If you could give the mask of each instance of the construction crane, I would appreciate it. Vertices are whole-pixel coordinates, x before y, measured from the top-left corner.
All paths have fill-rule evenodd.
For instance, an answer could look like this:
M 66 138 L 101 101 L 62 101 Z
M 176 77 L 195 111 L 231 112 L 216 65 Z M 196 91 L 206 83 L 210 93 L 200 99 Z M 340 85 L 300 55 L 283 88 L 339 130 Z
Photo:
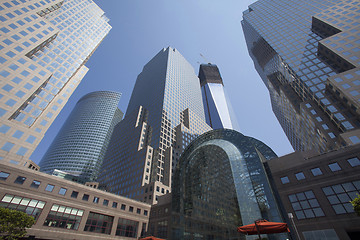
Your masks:
M 200 52 L 200 56 L 206 61 L 204 62 L 208 62 L 208 64 L 211 64 L 210 60 L 209 62 Z

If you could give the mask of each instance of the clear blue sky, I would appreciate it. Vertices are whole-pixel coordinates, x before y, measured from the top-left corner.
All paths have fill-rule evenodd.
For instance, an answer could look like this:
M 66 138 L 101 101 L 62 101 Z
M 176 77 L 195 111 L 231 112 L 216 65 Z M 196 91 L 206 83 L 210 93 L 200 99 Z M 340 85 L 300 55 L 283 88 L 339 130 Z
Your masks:
M 178 49 L 182 54 L 193 66 L 197 74 L 200 63 L 211 62 L 219 67 L 226 89 L 238 120 L 241 131 L 244 135 L 255 137 L 269 146 L 280 156 L 293 152 L 292 148 L 271 109 L 269 94 L 265 86 L 255 70 L 251 59 L 248 54 L 241 26 L 242 13 L 254 0 L 179 0 L 94 0 L 105 12 L 106 16 L 110 19 L 111 31 L 95 52 L 86 65 L 91 68 L 64 108 L 52 125 L 31 158 L 35 163 L 39 162 L 79 98 L 89 92 L 101 90 L 117 91 L 123 94 L 120 101 L 119 108 L 125 112 L 137 76 L 141 71 L 143 66 L 158 52 L 164 47 L 171 46 Z M 206 60 L 201 57 L 200 53 L 205 56 Z

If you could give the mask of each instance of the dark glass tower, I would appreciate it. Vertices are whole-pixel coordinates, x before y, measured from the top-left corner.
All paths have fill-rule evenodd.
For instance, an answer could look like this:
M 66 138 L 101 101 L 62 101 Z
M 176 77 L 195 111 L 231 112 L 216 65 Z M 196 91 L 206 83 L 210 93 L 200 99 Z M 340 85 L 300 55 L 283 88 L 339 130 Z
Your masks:
M 273 110 L 288 138 L 295 150 L 305 150 L 314 149 L 322 152 L 348 145 L 360 143 L 360 66 L 360 30 L 359 26 L 360 12 L 359 2 L 355 0 L 344 1 L 338 0 L 309 0 L 305 1 L 287 0 L 260 0 L 251 5 L 243 14 L 242 26 L 250 55 L 254 62 L 255 67 L 268 89 L 270 94 Z
M 171 191 L 172 172 L 175 165 L 184 148 L 194 139 L 211 128 L 206 124 L 199 81 L 193 68 L 177 50 L 169 47 L 163 49 L 145 65 L 142 72 L 138 75 L 126 113 L 124 120 L 115 127 L 102 168 L 99 181 L 106 186 L 109 191 L 132 198 L 150 203 L 157 203 L 157 197 Z
M 79 177 L 79 181 L 85 182 L 88 181 L 95 181 L 97 177 L 115 125 L 121 121 L 123 114 L 117 107 L 120 99 L 121 93 L 105 91 L 99 91 L 87 94 L 79 100 L 42 159 L 40 163 L 41 171 L 51 173 L 56 169 L 60 170 Z

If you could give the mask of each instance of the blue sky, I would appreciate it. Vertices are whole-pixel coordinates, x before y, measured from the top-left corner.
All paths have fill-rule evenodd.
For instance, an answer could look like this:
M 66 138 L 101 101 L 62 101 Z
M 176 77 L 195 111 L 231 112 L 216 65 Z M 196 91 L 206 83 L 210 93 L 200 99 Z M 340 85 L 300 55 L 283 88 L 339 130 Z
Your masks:
M 239 124 L 241 132 L 245 135 L 254 137 L 262 141 L 269 146 L 280 156 L 293 152 L 292 148 L 271 109 L 269 93 L 254 68 L 253 63 L 248 53 L 241 26 L 242 12 L 254 1 L 250 0 L 178 0 L 94 0 L 105 12 L 106 16 L 110 19 L 111 31 L 95 52 L 86 65 L 90 70 L 50 128 L 31 158 L 35 163 L 39 162 L 79 98 L 89 92 L 103 90 L 117 91 L 123 93 L 118 107 L 125 113 L 137 75 L 141 72 L 143 66 L 164 47 L 170 46 L 176 48 L 193 66 L 197 75 L 200 63 L 211 62 L 219 67 L 224 83 Z M 206 59 L 202 58 L 201 53 Z

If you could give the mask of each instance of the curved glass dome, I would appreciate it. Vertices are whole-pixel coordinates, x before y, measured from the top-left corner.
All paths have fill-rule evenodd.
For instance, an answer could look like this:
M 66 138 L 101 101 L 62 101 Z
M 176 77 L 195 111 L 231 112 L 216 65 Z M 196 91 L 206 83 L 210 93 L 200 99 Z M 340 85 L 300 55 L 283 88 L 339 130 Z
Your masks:
M 238 226 L 254 223 L 258 219 L 265 219 L 269 221 L 282 222 L 282 218 L 273 194 L 265 171 L 263 167 L 262 160 L 278 157 L 270 148 L 260 141 L 243 135 L 233 130 L 225 129 L 219 129 L 205 133 L 192 142 L 184 151 L 177 165 L 173 181 L 172 199 L 173 217 L 172 239 L 253 239 L 253 236 L 240 235 L 236 230 Z M 268 235 L 268 239 L 285 239 L 283 234 Z

